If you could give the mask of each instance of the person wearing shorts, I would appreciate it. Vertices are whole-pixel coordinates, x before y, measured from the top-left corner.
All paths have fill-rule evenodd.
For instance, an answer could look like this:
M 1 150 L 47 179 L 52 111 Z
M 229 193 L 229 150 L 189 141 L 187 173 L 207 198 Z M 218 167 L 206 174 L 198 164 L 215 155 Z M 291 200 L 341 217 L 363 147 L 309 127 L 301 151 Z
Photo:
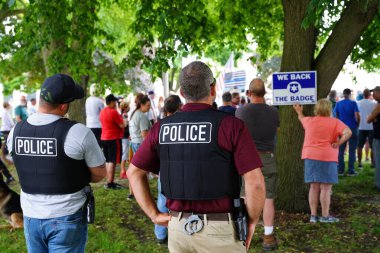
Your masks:
M 279 117 L 277 109 L 266 104 L 264 96 L 266 92 L 264 82 L 260 79 L 256 78 L 251 81 L 249 91 L 251 103 L 237 109 L 236 113 L 236 117 L 242 120 L 246 125 L 257 148 L 261 160 L 263 164 L 263 168 L 262 172 L 264 176 L 266 189 L 266 197 L 263 212 L 264 231 L 263 244 L 263 250 L 272 250 L 278 247 L 277 241 L 274 235 L 274 220 L 275 210 L 274 203 L 276 184 L 276 180 L 277 174 L 274 154 L 275 142 L 275 137 L 279 124 Z M 245 192 L 241 193 L 245 196 Z
M 302 159 L 304 159 L 305 169 L 304 175 L 306 183 L 310 184 L 309 197 L 309 204 L 311 212 L 310 223 L 322 222 L 327 223 L 339 222 L 339 219 L 330 215 L 330 209 L 332 185 L 338 183 L 337 163 L 338 161 L 339 146 L 346 142 L 350 138 L 352 133 L 349 127 L 339 120 L 331 117 L 331 111 L 332 103 L 327 99 L 319 99 L 314 110 L 315 117 L 304 117 L 302 110 L 304 106 L 297 104 L 293 106 L 305 131 L 305 137 L 302 152 Z M 318 218 L 317 212 L 319 201 L 321 202 L 322 216 Z
M 107 179 L 107 184 L 103 186 L 106 189 L 122 189 L 122 186 L 114 182 L 114 177 L 116 164 L 121 163 L 121 155 L 122 151 L 121 140 L 124 132 L 125 124 L 122 117 L 116 109 L 116 103 L 118 100 L 112 93 L 106 97 L 106 106 L 101 112 L 99 118 L 102 126 L 101 141 L 102 139 L 103 152 L 106 159 Z

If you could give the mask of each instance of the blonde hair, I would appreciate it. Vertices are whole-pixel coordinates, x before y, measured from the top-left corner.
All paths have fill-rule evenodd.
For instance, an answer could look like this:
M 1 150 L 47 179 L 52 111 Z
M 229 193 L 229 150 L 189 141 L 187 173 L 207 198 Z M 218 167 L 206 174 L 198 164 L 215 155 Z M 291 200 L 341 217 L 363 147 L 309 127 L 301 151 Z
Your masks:
M 124 101 L 120 103 L 120 108 L 121 110 L 125 110 L 129 111 L 130 107 L 129 109 L 129 103 L 128 103 Z
M 314 113 L 316 116 L 329 117 L 331 116 L 332 107 L 332 103 L 327 99 L 319 99 L 317 103 L 314 108 Z

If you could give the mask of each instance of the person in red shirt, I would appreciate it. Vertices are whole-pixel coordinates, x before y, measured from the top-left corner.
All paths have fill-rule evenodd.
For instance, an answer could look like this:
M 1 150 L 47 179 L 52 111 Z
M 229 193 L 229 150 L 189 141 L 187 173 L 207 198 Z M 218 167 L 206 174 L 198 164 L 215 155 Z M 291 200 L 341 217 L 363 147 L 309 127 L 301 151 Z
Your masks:
M 170 252 L 246 252 L 249 246 L 265 200 L 265 187 L 264 180 L 261 170 L 262 164 L 255 146 L 249 133 L 243 122 L 231 115 L 216 110 L 211 107 L 216 95 L 215 82 L 212 72 L 208 66 L 202 62 L 194 61 L 181 70 L 180 78 L 181 94 L 187 102 L 180 111 L 155 124 L 133 158 L 127 173 L 134 191 L 135 197 L 139 205 L 155 224 L 169 226 L 168 245 Z M 240 175 L 245 178 L 246 206 L 248 214 L 248 232 L 246 241 L 239 241 L 233 222 L 233 204 L 235 199 L 239 200 L 241 181 Z M 160 174 L 163 194 L 167 197 L 167 206 L 170 213 L 160 213 L 152 198 L 146 176 L 148 172 Z
M 101 140 L 102 142 L 104 155 L 106 159 L 107 179 L 107 184 L 103 186 L 106 189 L 120 189 L 124 187 L 114 182 L 115 166 L 121 162 L 121 154 L 122 150 L 121 142 L 121 138 L 123 135 L 123 131 L 125 127 L 125 124 L 122 117 L 116 109 L 118 99 L 112 94 L 111 94 L 106 97 L 106 106 L 101 112 L 99 117 L 102 127 Z

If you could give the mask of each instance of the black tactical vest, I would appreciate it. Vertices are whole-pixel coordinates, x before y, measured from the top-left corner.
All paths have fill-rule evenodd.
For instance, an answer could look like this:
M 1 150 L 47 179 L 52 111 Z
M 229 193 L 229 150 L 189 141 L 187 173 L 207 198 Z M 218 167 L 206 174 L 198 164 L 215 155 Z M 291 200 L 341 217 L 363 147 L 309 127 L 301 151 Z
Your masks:
M 214 200 L 226 197 L 234 198 L 239 196 L 241 180 L 235 167 L 232 153 L 226 151 L 219 147 L 218 142 L 218 132 L 220 123 L 228 114 L 210 109 L 205 110 L 186 112 L 178 112 L 173 115 L 163 119 L 161 123 L 159 135 L 160 175 L 162 186 L 162 191 L 165 196 L 171 199 L 186 200 Z
M 13 135 L 13 142 L 12 155 L 19 178 L 22 190 L 27 193 L 32 194 L 44 194 L 49 195 L 68 194 L 76 192 L 80 190 L 90 182 L 90 172 L 84 160 L 76 160 L 67 156 L 64 151 L 64 142 L 69 129 L 77 122 L 61 119 L 49 124 L 40 126 L 31 125 L 26 121 L 19 122 L 15 127 Z
M 377 116 L 375 121 L 373 121 L 373 138 L 378 139 L 380 139 L 380 114 L 378 115 Z

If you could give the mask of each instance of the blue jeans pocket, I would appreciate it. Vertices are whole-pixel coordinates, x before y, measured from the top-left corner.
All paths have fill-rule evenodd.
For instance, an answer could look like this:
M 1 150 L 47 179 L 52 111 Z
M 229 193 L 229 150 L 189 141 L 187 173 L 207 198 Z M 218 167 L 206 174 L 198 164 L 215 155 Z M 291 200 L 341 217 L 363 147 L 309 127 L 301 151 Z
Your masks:
M 87 239 L 87 225 L 84 219 L 83 212 L 82 210 L 74 214 L 62 217 L 51 220 L 54 231 L 52 231 L 52 235 L 49 241 L 49 249 L 54 251 L 63 252 L 67 249 L 71 249 L 70 252 L 83 252 Z

